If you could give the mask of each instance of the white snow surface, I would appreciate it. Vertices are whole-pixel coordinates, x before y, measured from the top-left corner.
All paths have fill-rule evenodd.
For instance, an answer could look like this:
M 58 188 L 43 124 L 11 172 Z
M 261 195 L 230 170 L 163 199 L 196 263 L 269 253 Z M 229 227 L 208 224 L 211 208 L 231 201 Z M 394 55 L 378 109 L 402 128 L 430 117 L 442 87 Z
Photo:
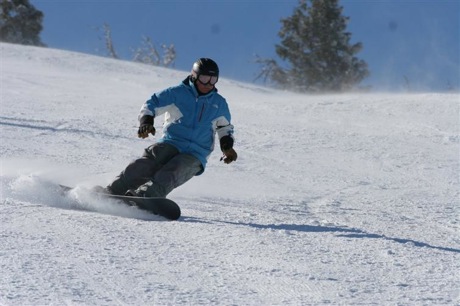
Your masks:
M 459 168 L 459 93 L 357 93 L 321 95 L 305 95 L 273 90 L 225 79 L 219 80 L 218 89 L 230 105 L 236 132 L 237 162 L 227 166 L 220 161 L 218 149 L 211 155 L 206 172 L 172 192 L 169 197 L 182 207 L 182 217 L 177 221 L 168 221 L 122 204 L 94 198 L 87 190 L 95 185 L 106 185 L 131 161 L 139 156 L 154 139 L 137 139 L 137 115 L 143 102 L 155 92 L 181 82 L 189 72 L 179 71 L 59 50 L 3 44 L 1 48 L 1 127 L 0 305 L 370 305 L 460 305 Z M 60 194 L 57 184 L 77 186 L 68 196 Z M 157 117 L 156 128 L 160 132 L 162 123 Z

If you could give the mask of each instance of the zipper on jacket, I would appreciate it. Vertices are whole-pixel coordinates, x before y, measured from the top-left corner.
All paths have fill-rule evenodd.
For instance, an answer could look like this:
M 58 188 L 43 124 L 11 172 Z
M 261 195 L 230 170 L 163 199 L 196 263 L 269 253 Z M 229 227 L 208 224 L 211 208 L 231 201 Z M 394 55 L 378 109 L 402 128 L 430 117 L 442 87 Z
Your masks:
M 202 117 L 205 107 L 205 103 L 203 103 L 202 106 L 201 110 L 199 115 L 198 122 L 201 122 Z

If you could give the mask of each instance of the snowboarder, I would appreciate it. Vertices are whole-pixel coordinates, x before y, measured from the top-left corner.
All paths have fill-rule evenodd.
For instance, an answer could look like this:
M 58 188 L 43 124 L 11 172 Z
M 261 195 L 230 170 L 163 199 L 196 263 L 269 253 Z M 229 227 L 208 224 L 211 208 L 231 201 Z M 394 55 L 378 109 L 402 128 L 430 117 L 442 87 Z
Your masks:
M 192 66 L 191 74 L 180 84 L 156 93 L 149 100 L 144 103 L 138 116 L 140 123 L 138 131 L 138 138 L 147 138 L 150 134 L 155 135 L 154 118 L 165 113 L 163 135 L 157 142 L 145 149 L 142 157 L 129 164 L 112 183 L 107 186 L 107 191 L 112 194 L 148 197 L 165 197 L 175 188 L 190 180 L 191 178 L 204 172 L 208 158 L 214 148 L 215 137 L 217 133 L 223 155 L 222 159 L 227 164 L 237 160 L 237 154 L 233 148 L 234 140 L 230 112 L 226 101 L 217 91 L 215 86 L 219 78 L 219 66 L 210 58 L 200 58 Z

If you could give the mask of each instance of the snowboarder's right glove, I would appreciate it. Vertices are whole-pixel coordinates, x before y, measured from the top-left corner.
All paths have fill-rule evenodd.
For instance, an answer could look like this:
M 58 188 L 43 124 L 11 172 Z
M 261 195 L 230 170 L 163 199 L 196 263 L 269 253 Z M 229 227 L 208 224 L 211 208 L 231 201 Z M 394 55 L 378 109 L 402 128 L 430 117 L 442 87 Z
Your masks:
M 149 115 L 144 115 L 140 120 L 140 125 L 138 131 L 138 137 L 143 139 L 148 137 L 149 135 L 150 134 L 155 135 L 155 129 L 153 125 L 154 123 L 154 117 Z

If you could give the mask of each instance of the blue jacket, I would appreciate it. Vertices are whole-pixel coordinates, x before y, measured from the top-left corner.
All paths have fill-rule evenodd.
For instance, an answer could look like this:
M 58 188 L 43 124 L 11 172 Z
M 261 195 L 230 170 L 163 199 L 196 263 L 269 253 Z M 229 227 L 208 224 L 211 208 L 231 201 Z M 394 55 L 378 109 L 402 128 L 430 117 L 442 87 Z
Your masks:
M 146 101 L 143 105 L 139 115 L 139 119 L 146 115 L 154 116 L 155 117 L 165 113 L 165 119 L 162 137 L 157 141 L 170 144 L 174 146 L 182 153 L 190 154 L 199 159 L 203 167 L 202 171 L 196 175 L 198 175 L 204 172 L 206 166 L 207 160 L 214 149 L 216 133 L 219 139 L 226 136 L 230 136 L 233 144 L 233 126 L 231 123 L 231 115 L 226 100 L 219 94 L 216 89 L 205 95 L 199 95 L 193 83 L 188 78 L 178 85 L 168 88 L 153 95 L 150 100 Z

